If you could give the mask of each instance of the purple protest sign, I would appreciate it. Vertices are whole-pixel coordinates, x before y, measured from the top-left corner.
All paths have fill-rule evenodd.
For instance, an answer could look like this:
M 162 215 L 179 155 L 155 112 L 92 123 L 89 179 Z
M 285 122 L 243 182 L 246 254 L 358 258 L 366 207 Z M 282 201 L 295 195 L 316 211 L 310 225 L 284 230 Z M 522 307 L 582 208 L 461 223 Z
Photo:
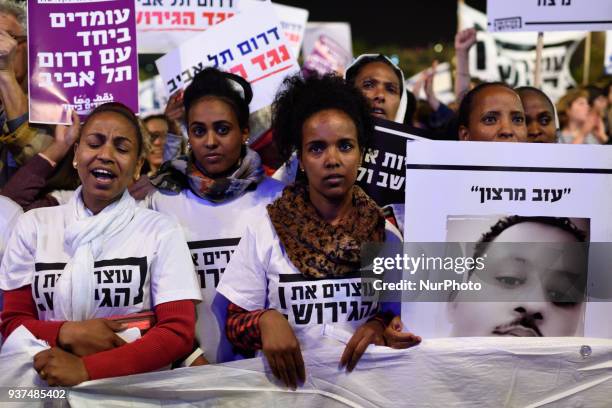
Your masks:
M 69 111 L 74 110 L 81 116 L 85 116 L 101 104 L 114 101 L 123 103 L 138 113 L 138 68 L 136 43 L 135 2 L 131 0 L 30 0 L 28 6 L 29 103 L 29 121 L 36 123 L 70 123 Z

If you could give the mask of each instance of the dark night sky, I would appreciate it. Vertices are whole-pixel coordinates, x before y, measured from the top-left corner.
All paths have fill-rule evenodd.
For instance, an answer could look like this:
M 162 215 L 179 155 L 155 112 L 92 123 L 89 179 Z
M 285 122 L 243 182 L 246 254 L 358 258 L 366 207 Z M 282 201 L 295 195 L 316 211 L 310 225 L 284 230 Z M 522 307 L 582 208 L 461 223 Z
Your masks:
M 425 46 L 432 43 L 440 41 L 451 42 L 456 31 L 456 16 L 457 0 L 371 0 L 367 1 L 357 0 L 273 0 L 279 3 L 305 8 L 310 11 L 309 21 L 347 21 L 351 23 L 353 38 L 375 45 L 393 44 L 405 47 Z M 486 0 L 466 0 L 467 4 L 481 10 L 485 10 Z

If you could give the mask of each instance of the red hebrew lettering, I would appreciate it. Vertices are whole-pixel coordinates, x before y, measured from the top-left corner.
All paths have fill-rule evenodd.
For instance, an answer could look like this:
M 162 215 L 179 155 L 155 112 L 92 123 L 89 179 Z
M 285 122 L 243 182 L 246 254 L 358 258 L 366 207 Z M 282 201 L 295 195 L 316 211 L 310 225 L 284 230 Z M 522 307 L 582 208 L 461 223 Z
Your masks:
M 283 62 L 288 60 L 290 57 L 289 53 L 285 45 L 281 45 L 278 49 L 280 51 L 281 55 L 281 59 Z
M 193 26 L 195 23 L 195 12 L 184 12 L 183 15 L 183 24 Z
M 213 25 L 213 18 L 215 14 L 216 13 L 208 12 L 203 12 L 202 15 L 204 18 L 208 20 L 208 25 L 211 26 Z
M 144 13 L 139 11 L 137 14 L 137 18 L 136 20 L 137 24 L 141 24 L 142 19 L 143 15 L 143 14 Z
M 181 12 L 175 11 L 173 12 L 172 13 L 172 18 L 170 23 L 173 25 L 181 25 Z
M 239 75 L 245 79 L 249 79 L 247 78 L 247 74 L 242 64 L 240 64 L 233 67 L 228 71 L 231 73 L 233 73 Z
M 268 63 L 270 67 L 272 67 L 280 63 L 281 62 L 280 58 L 276 49 L 272 49 L 265 54 L 268 58 Z
M 261 54 L 251 59 L 251 62 L 254 64 L 258 63 L 260 67 L 261 70 L 266 70 L 267 68 L 267 66 L 265 60 L 265 54 Z
M 215 14 L 217 15 L 217 19 L 216 24 L 217 24 L 225 20 L 226 18 L 226 13 L 220 12 Z

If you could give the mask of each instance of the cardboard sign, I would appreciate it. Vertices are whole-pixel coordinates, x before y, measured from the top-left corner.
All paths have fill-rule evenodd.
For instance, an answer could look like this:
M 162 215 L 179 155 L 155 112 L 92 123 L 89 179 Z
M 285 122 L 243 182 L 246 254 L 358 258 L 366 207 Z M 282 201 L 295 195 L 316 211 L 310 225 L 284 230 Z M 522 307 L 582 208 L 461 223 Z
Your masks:
M 424 295 L 431 295 L 431 287 L 401 305 L 405 321 L 411 321 L 411 331 L 427 337 L 507 335 L 523 335 L 612 337 L 612 325 L 610 321 L 612 282 L 607 265 L 610 251 L 604 247 L 612 241 L 612 215 L 609 210 L 612 203 L 612 148 L 605 146 L 587 146 L 439 141 L 435 143 L 411 143 L 407 145 L 406 195 L 404 234 L 406 240 L 415 243 L 441 242 L 454 243 L 484 243 L 490 262 L 496 259 L 489 250 L 494 246 L 506 245 L 507 254 L 499 264 L 486 263 L 483 273 L 474 270 L 445 272 L 444 279 L 459 282 L 458 286 L 449 286 L 436 301 L 420 302 Z M 555 252 L 541 251 L 542 245 L 588 245 L 588 277 L 578 273 L 587 272 L 564 258 L 569 253 L 555 248 Z M 584 280 L 582 288 L 587 293 L 589 302 L 560 303 L 555 300 L 559 293 L 564 293 L 565 280 L 579 278 Z M 409 279 L 431 281 L 432 276 L 427 270 L 420 270 Z M 466 244 L 462 250 L 465 257 L 483 255 Z M 555 254 L 550 264 L 538 265 L 551 254 Z M 528 314 L 534 318 L 528 322 L 516 319 Z M 505 300 L 509 292 L 516 296 L 513 301 Z M 534 300 L 530 293 L 541 294 L 542 299 Z M 479 282 L 482 288 L 469 287 Z
M 469 56 L 470 72 L 472 76 L 487 81 L 502 81 L 513 87 L 533 85 L 536 55 L 537 33 L 504 33 L 500 32 L 490 33 L 486 31 L 487 23 L 486 15 L 464 4 L 460 4 L 459 9 L 461 25 L 461 29 L 472 27 L 477 29 L 477 43 L 471 48 Z M 567 89 L 576 85 L 569 68 L 569 64 L 573 54 L 580 42 L 586 35 L 582 32 L 553 32 L 544 34 L 544 47 L 542 53 L 542 89 L 554 102 L 564 95 Z
M 612 2 L 608 0 L 518 0 L 513 1 L 501 0 L 487 0 L 487 7 L 488 27 L 489 31 L 532 31 L 539 32 L 572 30 L 595 31 L 603 31 L 612 29 Z
M 138 65 L 136 47 L 134 2 L 129 0 L 81 1 L 53 1 L 39 0 L 28 2 L 28 55 L 30 79 L 29 84 L 29 113 L 31 123 L 71 123 L 69 112 L 73 110 L 84 117 L 101 104 L 114 101 L 123 103 L 138 113 Z
M 252 84 L 254 97 L 250 105 L 251 113 L 271 104 L 280 84 L 285 77 L 298 71 L 299 67 L 285 40 L 277 18 L 270 3 L 251 2 L 236 16 L 198 35 L 156 61 L 157 67 L 166 85 L 167 92 L 171 94 L 188 85 L 196 74 L 209 65 L 241 76 Z

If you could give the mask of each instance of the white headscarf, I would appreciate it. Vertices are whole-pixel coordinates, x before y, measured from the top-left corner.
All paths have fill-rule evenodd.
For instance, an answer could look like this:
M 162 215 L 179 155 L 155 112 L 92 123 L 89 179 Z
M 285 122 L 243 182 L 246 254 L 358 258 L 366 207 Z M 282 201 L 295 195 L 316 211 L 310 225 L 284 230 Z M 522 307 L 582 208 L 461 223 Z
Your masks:
M 407 91 L 406 89 L 404 75 L 401 69 L 388 58 L 382 54 L 361 54 L 349 65 L 345 71 L 345 80 L 349 81 L 349 78 L 354 78 L 357 74 L 354 70 L 356 66 L 368 60 L 372 60 L 373 61 L 380 58 L 384 58 L 388 62 L 390 66 L 398 75 L 400 79 L 400 85 L 401 89 L 400 96 L 400 103 L 395 117 L 393 122 L 400 123 L 404 122 L 408 101 Z
M 69 250 L 72 257 L 67 264 L 56 284 L 54 300 L 53 320 L 61 320 L 80 321 L 90 319 L 95 316 L 98 301 L 94 298 L 95 283 L 94 276 L 94 260 L 100 255 L 107 240 L 125 228 L 133 218 L 136 208 L 136 203 L 126 189 L 120 199 L 109 205 L 96 215 L 92 215 L 85 207 L 81 196 L 82 186 L 80 186 L 68 204 L 68 215 L 65 227 L 65 245 Z

